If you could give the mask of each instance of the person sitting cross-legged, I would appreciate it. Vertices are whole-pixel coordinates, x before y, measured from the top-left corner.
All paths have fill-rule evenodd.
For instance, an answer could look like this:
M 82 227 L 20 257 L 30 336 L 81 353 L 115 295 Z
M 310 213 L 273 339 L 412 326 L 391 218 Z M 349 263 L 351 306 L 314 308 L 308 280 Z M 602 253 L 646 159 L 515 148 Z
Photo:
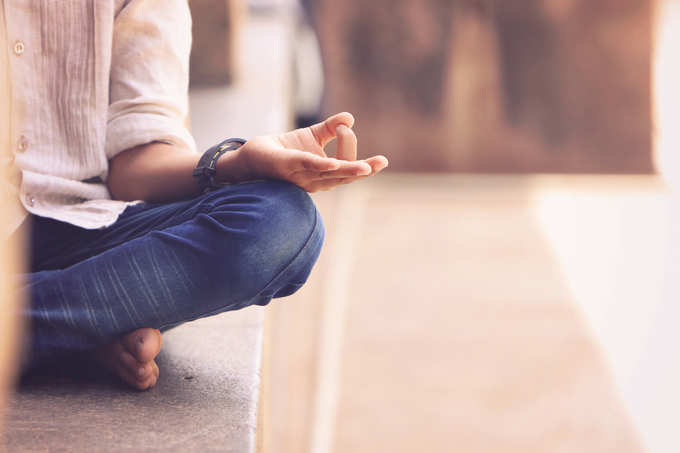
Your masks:
M 25 364 L 30 368 L 68 353 L 90 354 L 135 389 L 153 388 L 160 374 L 155 359 L 161 348 L 163 331 L 189 321 L 248 306 L 268 304 L 271 299 L 291 295 L 305 283 L 320 252 L 325 234 L 322 221 L 308 192 L 326 190 L 374 175 L 387 167 L 387 159 L 380 155 L 357 161 L 357 140 L 353 131 L 354 119 L 350 113 L 339 113 L 318 124 L 282 134 L 227 141 L 199 155 L 186 126 L 190 18 L 186 0 L 142 0 L 89 2 L 82 0 L 62 9 L 59 2 L 35 2 L 19 11 L 6 2 L 9 42 L 16 42 L 10 68 L 13 113 L 22 111 L 21 130 L 9 131 L 17 149 L 10 163 L 18 177 L 5 179 L 5 189 L 15 191 L 17 213 L 7 234 L 26 232 L 29 242 L 28 270 L 18 288 L 28 299 L 24 313 L 29 325 Z M 337 156 L 328 158 L 323 148 L 334 138 L 339 142 Z

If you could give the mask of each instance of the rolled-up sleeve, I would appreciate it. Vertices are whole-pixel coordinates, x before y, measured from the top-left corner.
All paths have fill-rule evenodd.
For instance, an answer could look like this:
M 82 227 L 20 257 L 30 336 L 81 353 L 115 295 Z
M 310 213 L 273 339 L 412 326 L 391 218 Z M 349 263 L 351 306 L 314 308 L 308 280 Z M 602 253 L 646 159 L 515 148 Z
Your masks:
M 106 138 L 106 155 L 110 159 L 120 152 L 133 147 L 155 141 L 171 142 L 190 151 L 195 151 L 195 143 L 185 125 L 188 112 L 188 89 L 189 57 L 191 46 L 191 18 L 187 0 L 129 0 L 114 19 L 114 31 L 112 45 L 110 92 L 110 100 Z

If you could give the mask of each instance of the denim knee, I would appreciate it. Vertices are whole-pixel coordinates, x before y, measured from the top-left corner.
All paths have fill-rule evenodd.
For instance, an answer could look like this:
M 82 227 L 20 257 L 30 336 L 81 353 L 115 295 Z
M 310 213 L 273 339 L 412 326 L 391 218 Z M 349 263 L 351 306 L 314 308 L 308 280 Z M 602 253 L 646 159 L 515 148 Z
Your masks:
M 221 250 L 218 267 L 225 286 L 224 290 L 233 294 L 236 290 L 244 304 L 266 304 L 272 297 L 283 297 L 296 291 L 307 279 L 319 255 L 325 234 L 323 223 L 314 203 L 307 192 L 291 183 L 279 181 L 260 181 L 231 187 L 227 190 L 214 192 L 211 211 L 206 215 L 219 224 L 223 234 L 219 244 L 214 250 Z

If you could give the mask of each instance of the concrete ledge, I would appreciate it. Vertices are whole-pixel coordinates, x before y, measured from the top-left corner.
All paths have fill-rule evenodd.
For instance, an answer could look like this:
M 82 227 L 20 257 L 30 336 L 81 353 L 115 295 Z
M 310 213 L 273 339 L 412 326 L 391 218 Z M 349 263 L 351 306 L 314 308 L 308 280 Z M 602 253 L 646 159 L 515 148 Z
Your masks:
M 166 333 L 164 337 L 164 347 L 158 360 L 162 373 L 157 386 L 148 392 L 132 392 L 116 380 L 95 368 L 70 364 L 28 377 L 21 385 L 11 401 L 6 433 L 1 450 L 26 452 L 93 451 L 109 452 L 132 451 L 192 451 L 253 452 L 262 337 L 262 308 L 250 308 L 186 324 Z

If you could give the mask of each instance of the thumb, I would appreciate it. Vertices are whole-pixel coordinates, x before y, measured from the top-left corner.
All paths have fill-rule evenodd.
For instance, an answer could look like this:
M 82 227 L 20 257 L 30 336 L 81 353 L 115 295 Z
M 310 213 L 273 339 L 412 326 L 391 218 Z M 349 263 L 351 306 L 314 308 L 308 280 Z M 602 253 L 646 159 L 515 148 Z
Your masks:
M 348 128 L 352 128 L 354 124 L 354 118 L 352 114 L 347 112 L 343 112 L 334 115 L 328 118 L 324 121 L 313 125 L 309 127 L 315 139 L 320 146 L 323 147 L 329 142 L 335 138 L 337 133 L 336 130 L 338 126 L 343 125 L 347 126 Z

